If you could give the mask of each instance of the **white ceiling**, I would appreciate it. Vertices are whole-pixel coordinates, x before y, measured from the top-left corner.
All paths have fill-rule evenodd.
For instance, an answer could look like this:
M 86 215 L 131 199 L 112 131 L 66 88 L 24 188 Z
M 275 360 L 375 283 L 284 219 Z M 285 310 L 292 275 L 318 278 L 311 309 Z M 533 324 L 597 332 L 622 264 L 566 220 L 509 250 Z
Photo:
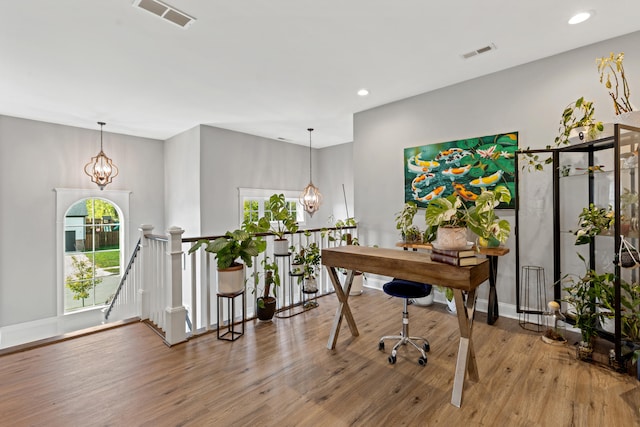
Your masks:
M 106 121 L 105 131 L 162 139 L 166 139 L 202 123 L 274 139 L 283 138 L 294 143 L 308 144 L 307 127 L 314 127 L 313 147 L 322 147 L 353 141 L 352 117 L 354 113 L 620 35 L 640 30 L 640 0 L 269 0 L 166 0 L 169 4 L 198 19 L 186 30 L 132 6 L 133 0 L 0 0 L 0 114 L 94 129 L 99 129 L 96 121 Z M 595 10 L 595 16 L 581 25 L 568 26 L 568 17 L 581 10 Z M 498 49 L 464 61 L 460 55 L 493 43 Z M 367 98 L 355 94 L 363 86 L 371 91 Z

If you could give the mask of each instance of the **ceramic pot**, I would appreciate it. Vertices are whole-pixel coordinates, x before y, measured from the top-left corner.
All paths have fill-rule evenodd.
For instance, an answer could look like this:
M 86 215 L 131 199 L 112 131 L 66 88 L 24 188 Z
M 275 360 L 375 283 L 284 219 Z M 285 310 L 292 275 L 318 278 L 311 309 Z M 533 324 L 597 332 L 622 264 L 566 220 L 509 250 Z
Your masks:
M 436 240 L 434 241 L 434 245 L 441 249 L 463 249 L 467 247 L 467 227 L 438 227 Z
M 632 112 L 623 113 L 618 115 L 614 117 L 614 122 L 619 124 L 623 124 L 636 127 L 640 127 L 640 111 L 630 111 Z
M 360 272 L 356 272 L 354 276 L 352 284 L 349 295 L 353 296 L 354 295 L 360 295 L 363 293 L 363 289 L 364 275 Z
M 273 251 L 274 255 L 288 255 L 289 253 L 289 243 L 287 239 L 274 239 L 274 247 Z
M 224 269 L 218 269 L 217 273 L 218 275 L 218 293 L 223 294 L 234 294 L 244 289 L 245 279 L 245 275 L 244 264 L 240 264 Z
M 259 320 L 266 321 L 271 321 L 275 313 L 276 307 L 276 299 L 273 297 L 264 298 L 260 297 L 257 301 L 256 308 L 256 315 Z

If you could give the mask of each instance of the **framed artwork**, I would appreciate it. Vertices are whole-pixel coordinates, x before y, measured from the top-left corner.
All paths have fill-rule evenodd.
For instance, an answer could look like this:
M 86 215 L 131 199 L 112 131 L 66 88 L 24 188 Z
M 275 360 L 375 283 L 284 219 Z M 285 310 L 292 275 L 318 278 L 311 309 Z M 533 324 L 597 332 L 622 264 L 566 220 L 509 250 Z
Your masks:
M 516 160 L 515 153 L 518 149 L 518 131 L 500 134 L 432 144 L 404 149 L 404 170 L 405 202 L 415 202 L 418 207 L 426 207 L 430 200 L 456 193 L 467 203 L 472 203 L 484 188 L 491 189 L 500 184 L 505 185 L 512 194 L 511 204 L 498 206 L 501 208 L 515 208 L 515 182 Z

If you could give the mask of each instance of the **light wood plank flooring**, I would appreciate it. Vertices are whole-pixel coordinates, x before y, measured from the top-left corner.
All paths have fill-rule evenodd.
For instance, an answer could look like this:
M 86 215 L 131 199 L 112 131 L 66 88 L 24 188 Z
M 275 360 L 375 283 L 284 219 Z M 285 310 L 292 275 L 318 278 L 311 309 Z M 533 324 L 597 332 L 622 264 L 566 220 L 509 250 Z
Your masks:
M 334 294 L 320 299 L 320 307 L 290 319 L 275 319 L 273 323 L 248 322 L 246 335 L 235 342 L 217 341 L 214 332 L 168 349 L 148 326 L 138 323 L 34 349 L 0 357 L 0 425 L 21 426 L 384 426 L 629 426 L 640 425 L 640 384 L 631 376 L 619 374 L 601 366 L 575 361 L 573 347 L 555 347 L 544 344 L 536 333 L 522 330 L 514 320 L 500 318 L 493 327 L 486 324 L 483 312 L 477 314 L 473 329 L 480 381 L 466 384 L 461 409 L 450 404 L 458 339 L 457 320 L 438 304 L 428 307 L 410 306 L 411 334 L 425 335 L 432 343 L 427 367 L 417 365 L 418 353 L 408 348 L 401 348 L 396 365 L 388 365 L 386 354 L 377 350 L 377 342 L 380 336 L 401 330 L 401 301 L 368 288 L 363 295 L 349 298 L 361 336 L 352 338 L 345 321 L 335 352 L 325 348 L 337 302 Z

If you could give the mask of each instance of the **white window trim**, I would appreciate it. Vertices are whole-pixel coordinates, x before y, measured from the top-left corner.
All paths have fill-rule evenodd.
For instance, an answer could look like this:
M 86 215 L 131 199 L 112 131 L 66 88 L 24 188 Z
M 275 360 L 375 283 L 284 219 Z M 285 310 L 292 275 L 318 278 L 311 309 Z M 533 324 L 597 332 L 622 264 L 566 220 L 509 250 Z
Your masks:
M 299 197 L 302 191 L 296 190 L 285 190 L 269 189 L 247 188 L 239 187 L 238 190 L 239 198 L 238 196 L 239 210 L 238 208 L 239 216 L 239 224 L 243 224 L 244 204 L 245 199 L 267 199 L 274 194 L 283 194 L 286 200 L 295 200 L 297 205 L 296 211 L 297 213 L 297 221 L 299 225 L 305 225 L 305 218 L 303 206 L 299 201 Z
M 56 258 L 57 272 L 56 276 L 57 290 L 57 316 L 72 315 L 77 312 L 64 313 L 64 236 L 65 216 L 70 207 L 82 199 L 92 198 L 103 199 L 115 205 L 121 210 L 120 214 L 120 262 L 121 266 L 126 266 L 125 259 L 129 255 L 128 246 L 130 230 L 130 212 L 129 207 L 131 191 L 111 190 L 101 190 L 54 188 L 56 195 Z

